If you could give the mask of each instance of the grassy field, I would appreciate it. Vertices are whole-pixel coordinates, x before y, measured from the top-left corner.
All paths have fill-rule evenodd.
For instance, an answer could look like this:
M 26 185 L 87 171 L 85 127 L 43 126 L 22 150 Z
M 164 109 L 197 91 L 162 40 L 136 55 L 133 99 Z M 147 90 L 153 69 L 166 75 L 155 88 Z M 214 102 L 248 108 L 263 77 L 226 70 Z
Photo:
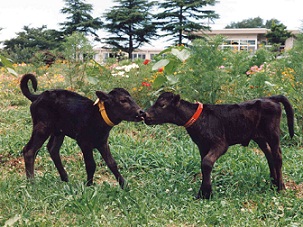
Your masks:
M 74 141 L 67 138 L 61 150 L 65 166 L 70 178 L 70 183 L 62 183 L 44 145 L 38 155 L 35 166 L 36 178 L 34 184 L 26 181 L 21 150 L 28 140 L 31 132 L 31 122 L 29 110 L 29 102 L 18 92 L 2 91 L 0 109 L 0 163 L 1 167 L 0 186 L 0 226 L 17 226 L 302 226 L 303 222 L 303 176 L 303 148 L 283 145 L 283 172 L 287 190 L 279 194 L 271 188 L 267 163 L 263 154 L 252 144 L 247 148 L 239 146 L 231 147 L 227 153 L 216 162 L 212 176 L 214 194 L 210 200 L 193 200 L 200 185 L 200 158 L 198 150 L 188 136 L 183 128 L 170 125 L 149 127 L 141 123 L 132 123 L 124 122 L 113 128 L 110 138 L 110 147 L 122 173 L 128 183 L 126 190 L 121 190 L 99 154 L 95 152 L 97 166 L 95 186 L 85 187 L 86 172 L 80 150 Z

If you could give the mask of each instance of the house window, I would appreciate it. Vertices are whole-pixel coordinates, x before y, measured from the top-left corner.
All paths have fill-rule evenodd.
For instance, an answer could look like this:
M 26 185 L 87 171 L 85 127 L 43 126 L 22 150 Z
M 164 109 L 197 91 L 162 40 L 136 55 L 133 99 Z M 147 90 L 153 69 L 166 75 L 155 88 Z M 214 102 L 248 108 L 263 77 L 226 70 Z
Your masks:
M 132 59 L 145 59 L 146 57 L 146 55 L 142 53 L 135 53 L 133 54 L 132 55 Z
M 234 40 L 226 40 L 221 46 L 222 49 L 231 49 L 237 51 L 247 51 L 252 52 L 252 53 L 256 51 L 257 47 L 256 42 L 257 44 L 256 40 L 241 39 L 237 40 L 233 39 Z

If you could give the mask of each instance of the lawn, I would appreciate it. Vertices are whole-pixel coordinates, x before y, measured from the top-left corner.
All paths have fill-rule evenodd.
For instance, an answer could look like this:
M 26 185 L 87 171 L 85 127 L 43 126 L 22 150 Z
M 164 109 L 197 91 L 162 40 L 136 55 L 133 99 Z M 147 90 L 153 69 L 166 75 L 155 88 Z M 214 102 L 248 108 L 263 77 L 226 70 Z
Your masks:
M 95 186 L 85 187 L 86 176 L 83 159 L 79 148 L 73 140 L 67 138 L 60 152 L 70 178 L 70 183 L 62 183 L 45 147 L 41 149 L 36 161 L 36 180 L 31 183 L 26 181 L 21 150 L 29 138 L 31 130 L 29 102 L 22 102 L 15 96 L 16 105 L 1 105 L 0 116 L 1 129 L 0 150 L 1 175 L 0 180 L 0 225 L 15 223 L 16 226 L 301 226 L 303 215 L 302 166 L 303 150 L 297 147 L 282 146 L 284 162 L 283 172 L 287 190 L 281 193 L 271 188 L 268 167 L 264 156 L 253 143 L 247 148 L 236 146 L 230 148 L 228 152 L 216 162 L 212 176 L 214 194 L 210 200 L 193 200 L 194 196 L 200 185 L 200 158 L 198 150 L 188 136 L 183 128 L 170 125 L 149 127 L 141 123 L 132 123 L 124 122 L 113 128 L 110 138 L 110 147 L 122 173 L 128 183 L 126 190 L 120 189 L 111 173 L 107 168 L 98 152 L 94 152 L 97 165 Z

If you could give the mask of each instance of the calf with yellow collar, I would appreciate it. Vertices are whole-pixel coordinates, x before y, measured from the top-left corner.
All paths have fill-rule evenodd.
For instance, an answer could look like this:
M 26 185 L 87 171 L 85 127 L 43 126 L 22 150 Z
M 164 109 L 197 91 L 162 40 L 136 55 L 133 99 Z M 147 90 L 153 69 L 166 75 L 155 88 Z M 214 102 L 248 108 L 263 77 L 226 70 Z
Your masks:
M 32 103 L 30 107 L 33 125 L 33 129 L 31 137 L 29 141 L 23 149 L 23 153 L 25 164 L 26 174 L 28 178 L 34 178 L 34 161 L 39 149 L 49 137 L 47 147 L 52 159 L 63 181 L 68 181 L 68 176 L 62 164 L 59 151 L 65 136 L 67 136 L 76 140 L 82 151 L 85 163 L 87 174 L 87 185 L 92 185 L 96 166 L 93 156 L 93 148 L 98 149 L 109 168 L 115 176 L 122 189 L 124 185 L 124 180 L 117 168 L 117 165 L 111 154 L 108 142 L 109 133 L 113 126 L 119 124 L 122 120 L 138 122 L 142 120 L 143 111 L 135 102 L 127 91 L 122 88 L 114 88 L 111 92 L 107 93 L 100 91 L 95 91 L 98 99 L 95 106 L 93 101 L 76 93 L 66 90 L 62 90 L 58 89 L 45 91 L 40 94 L 32 94 L 28 87 L 28 81 L 31 81 L 35 92 L 37 88 L 37 81 L 34 75 L 27 74 L 22 77 L 20 86 L 23 95 L 29 99 Z

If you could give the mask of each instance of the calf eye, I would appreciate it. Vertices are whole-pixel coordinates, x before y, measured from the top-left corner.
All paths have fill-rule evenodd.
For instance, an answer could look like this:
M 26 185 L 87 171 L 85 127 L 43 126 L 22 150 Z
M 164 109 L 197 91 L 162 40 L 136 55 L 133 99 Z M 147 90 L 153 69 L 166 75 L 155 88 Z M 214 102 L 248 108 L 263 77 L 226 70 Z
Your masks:
M 167 105 L 163 103 L 161 103 L 160 102 L 159 107 L 164 109 L 165 107 L 166 109 Z
M 121 101 L 120 99 L 120 103 L 124 104 L 128 102 L 127 101 L 126 99 L 122 99 Z

